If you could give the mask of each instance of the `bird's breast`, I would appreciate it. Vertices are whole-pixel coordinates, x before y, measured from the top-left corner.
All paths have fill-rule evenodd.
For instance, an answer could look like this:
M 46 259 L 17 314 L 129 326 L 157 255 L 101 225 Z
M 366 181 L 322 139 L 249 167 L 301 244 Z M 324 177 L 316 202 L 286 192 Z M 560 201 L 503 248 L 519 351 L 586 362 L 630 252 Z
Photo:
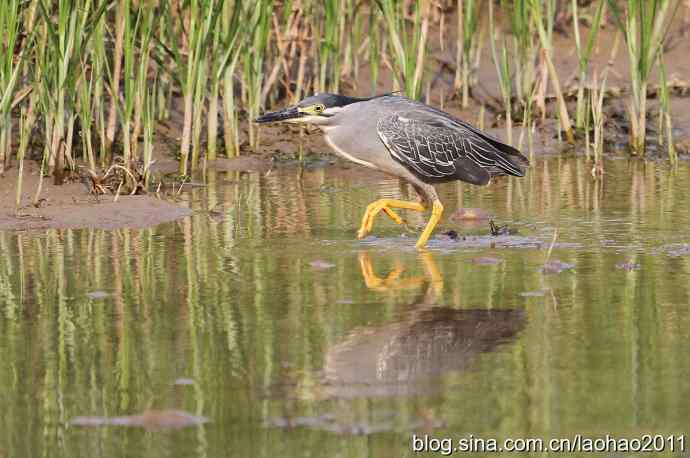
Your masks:
M 377 167 L 366 159 L 366 150 L 362 148 L 358 149 L 356 143 L 339 135 L 336 127 L 331 127 L 329 128 L 323 129 L 326 143 L 340 156 L 350 161 L 367 167 L 376 169 Z

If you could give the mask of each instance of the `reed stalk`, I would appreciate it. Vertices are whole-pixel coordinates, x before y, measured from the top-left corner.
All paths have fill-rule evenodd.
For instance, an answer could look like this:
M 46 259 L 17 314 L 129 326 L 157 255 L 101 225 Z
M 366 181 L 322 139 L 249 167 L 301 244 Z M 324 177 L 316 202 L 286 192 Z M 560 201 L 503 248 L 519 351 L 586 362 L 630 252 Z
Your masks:
M 120 80 L 122 69 L 123 51 L 123 47 L 125 28 L 125 19 L 130 13 L 126 6 L 130 0 L 119 0 L 116 16 L 116 35 L 113 56 L 113 65 L 109 80 L 110 102 L 106 132 L 106 149 L 109 150 L 114 142 L 117 125 L 118 109 L 120 89 Z
M 154 4 L 149 2 L 143 2 L 139 4 L 135 33 L 136 41 L 138 45 L 137 53 L 138 59 L 136 67 L 134 85 L 133 120 L 130 151 L 131 149 L 132 159 L 139 159 L 138 147 L 139 143 L 138 140 L 141 134 L 143 114 L 150 95 L 149 88 L 149 83 L 155 83 L 157 76 L 157 72 L 150 64 L 151 46 L 156 17 Z M 126 52 L 133 54 L 130 50 Z
M 150 178 L 150 170 L 151 166 L 154 162 L 153 156 L 154 152 L 153 147 L 154 128 L 155 118 L 155 95 L 157 91 L 156 82 L 151 89 L 146 89 L 147 93 L 145 98 L 144 109 L 142 114 L 143 132 L 143 151 L 144 173 L 144 185 L 146 189 L 148 189 Z
M 377 3 L 381 11 L 388 35 L 392 52 L 394 67 L 394 78 L 399 88 L 403 88 L 406 95 L 413 99 L 418 99 L 421 95 L 423 86 L 422 82 L 426 53 L 426 44 L 430 17 L 430 0 L 422 0 L 414 3 L 414 18 L 411 31 L 406 24 L 405 15 L 405 8 L 406 2 L 398 0 L 378 0 Z
M 77 115 L 76 111 L 81 95 L 79 89 L 82 73 L 79 68 L 88 58 L 90 42 L 97 24 L 107 9 L 108 3 L 104 1 L 96 5 L 89 0 L 64 0 L 56 4 L 45 4 L 44 0 L 39 0 L 38 4 L 42 19 L 43 30 L 41 48 L 43 52 L 39 58 L 40 87 L 42 106 L 48 113 L 47 118 L 50 122 L 46 131 L 50 136 L 47 141 L 49 155 L 48 166 L 52 173 L 56 184 L 62 184 L 65 164 L 74 169 L 74 160 L 72 156 L 72 142 L 74 125 Z
M 533 23 L 537 30 L 542 49 L 542 55 L 546 64 L 550 80 L 556 96 L 558 105 L 558 115 L 562 131 L 565 132 L 568 143 L 574 144 L 574 137 L 571 120 L 568 112 L 566 103 L 562 92 L 558 74 L 552 60 L 552 41 L 553 27 L 555 15 L 555 0 L 544 0 L 546 5 L 546 12 L 542 5 L 542 0 L 531 0 L 532 16 Z
M 380 38 L 380 34 L 378 17 L 376 9 L 373 9 L 369 17 L 369 35 L 368 42 L 369 46 L 368 48 L 370 68 L 371 78 L 371 96 L 375 95 L 377 92 L 377 86 L 379 73 L 380 51 L 378 45 Z
M 677 165 L 678 159 L 673 137 L 673 129 L 670 110 L 670 97 L 666 72 L 666 67 L 661 52 L 658 56 L 659 80 L 659 98 L 660 102 L 659 117 L 659 146 L 662 147 L 665 143 L 669 160 L 672 165 Z
M 29 101 L 28 107 L 22 107 L 20 118 L 20 142 L 17 154 L 18 165 L 18 173 L 16 194 L 15 203 L 15 213 L 18 214 L 21 204 L 21 198 L 23 183 L 24 159 L 29 144 L 30 134 L 34 125 L 35 117 L 36 96 L 32 94 Z
M 512 63 L 511 67 L 513 71 L 512 78 L 514 82 L 514 91 L 518 107 L 524 111 L 527 106 L 532 105 L 529 99 L 533 93 L 536 82 L 536 64 L 538 49 L 536 45 L 538 39 L 533 22 L 534 9 L 530 7 L 530 0 L 519 0 L 511 1 L 503 0 L 501 3 L 504 14 L 508 17 L 511 33 L 509 41 L 512 52 Z
M 258 0 L 255 5 L 249 5 L 245 11 L 245 24 L 247 28 L 243 31 L 245 35 L 245 46 L 242 57 L 243 65 L 243 86 L 245 90 L 248 118 L 253 119 L 257 117 L 262 107 L 262 89 L 264 78 L 265 55 L 269 43 L 270 23 L 273 10 L 273 0 Z M 251 149 L 256 150 L 258 143 L 258 128 L 252 123 L 248 123 L 249 144 Z
M 201 129 L 200 123 L 207 87 L 209 62 L 212 58 L 209 46 L 213 37 L 212 33 L 218 21 L 223 5 L 223 0 L 191 0 L 185 12 L 188 19 L 188 28 L 175 21 L 168 8 L 168 14 L 163 14 L 167 21 L 166 28 L 171 32 L 168 37 L 170 44 L 165 50 L 174 57 L 174 73 L 182 91 L 184 114 L 180 150 L 179 174 L 186 177 L 190 169 L 195 170 L 198 166 Z M 192 154 L 190 162 L 190 151 Z
M 631 116 L 631 133 L 630 144 L 632 153 L 644 156 L 646 140 L 647 106 L 647 90 L 650 73 L 658 55 L 661 51 L 672 20 L 680 4 L 679 0 L 628 0 L 624 12 L 615 0 L 608 0 L 608 4 L 618 25 L 624 36 L 627 46 L 632 89 L 629 111 Z
M 489 2 L 489 23 L 490 45 L 492 54 L 492 58 L 496 68 L 500 90 L 504 105 L 506 124 L 507 143 L 512 145 L 512 83 L 510 75 L 510 67 L 507 55 L 507 46 L 504 38 L 502 38 L 500 30 L 496 29 L 495 22 L 493 2 Z M 496 48 L 496 41 L 502 42 L 501 52 L 500 57 Z
M 12 108 L 18 104 L 20 100 L 15 100 L 15 90 L 20 79 L 20 73 L 28 51 L 31 49 L 34 33 L 32 32 L 26 39 L 20 40 L 20 34 L 22 11 L 22 6 L 20 0 L 8 0 L 0 9 L 0 136 L 0 176 L 4 173 L 6 165 L 10 158 L 11 139 L 12 129 L 11 114 Z M 18 56 L 14 53 L 18 47 Z
M 469 104 L 470 78 L 472 59 L 472 51 L 475 46 L 476 37 L 478 29 L 478 7 L 475 0 L 457 0 L 457 34 L 456 67 L 454 83 L 454 90 L 457 92 L 461 90 L 461 106 L 465 109 Z
M 226 0 L 223 5 L 223 10 L 221 22 L 222 40 L 225 52 L 221 60 L 215 59 L 220 62 L 211 77 L 222 83 L 222 101 L 224 136 L 224 145 L 227 156 L 239 156 L 239 130 L 238 111 L 235 102 L 235 80 L 234 75 L 239 57 L 244 44 L 240 39 L 242 12 L 242 0 L 236 0 L 232 3 Z
M 599 83 L 596 72 L 592 80 L 592 86 L 590 94 L 591 100 L 592 118 L 594 137 L 593 147 L 594 157 L 594 163 L 592 171 L 592 175 L 596 178 L 602 177 L 604 172 L 603 158 L 604 136 L 603 126 L 604 122 L 603 107 L 603 103 L 606 89 L 607 75 L 606 70 L 602 76 L 601 83 Z
M 579 76 L 578 83 L 576 117 L 575 127 L 580 130 L 584 128 L 586 112 L 585 109 L 585 88 L 590 57 L 597 38 L 605 8 L 605 0 L 598 0 L 589 30 L 587 34 L 587 41 L 583 48 L 580 36 L 579 17 L 579 9 L 577 0 L 572 0 L 571 6 L 572 12 L 575 43 L 578 56 Z
M 210 75 L 208 99 L 209 98 L 207 118 L 207 154 L 206 156 L 209 161 L 214 161 L 217 157 L 218 118 L 220 111 L 219 97 L 221 76 L 214 65 L 211 69 Z M 214 57 L 220 54 L 219 49 L 221 45 L 221 28 L 217 26 L 213 32 L 212 47 L 211 55 Z M 212 64 L 216 62 L 216 59 L 213 59 Z
M 89 82 L 90 89 L 93 91 L 93 95 L 89 94 L 89 106 L 91 111 L 88 115 L 90 120 L 95 121 L 95 131 L 97 132 L 99 149 L 99 160 L 100 166 L 104 168 L 107 161 L 106 157 L 109 144 L 107 138 L 106 104 L 105 97 L 106 86 L 108 71 L 108 59 L 105 48 L 106 26 L 106 20 L 102 16 L 95 26 L 94 31 L 93 45 L 91 51 L 91 72 Z M 91 139 L 91 123 L 84 125 L 88 131 L 89 153 L 94 156 L 93 143 Z M 86 65 L 83 65 L 83 71 L 86 72 Z M 94 169 L 95 165 L 89 165 Z
M 93 121 L 93 98 L 95 82 L 95 77 L 93 71 L 90 78 L 87 74 L 85 67 L 82 67 L 82 71 L 80 88 L 79 109 L 79 117 L 81 125 L 81 134 L 83 155 L 91 170 L 95 170 L 96 166 L 95 164 L 91 125 Z
M 324 0 L 323 5 L 324 18 L 322 39 L 320 40 L 319 63 L 319 74 L 317 92 L 323 92 L 327 91 L 327 81 L 329 80 L 334 84 L 339 77 L 338 40 L 339 35 L 338 18 L 341 11 L 340 4 L 341 0 Z

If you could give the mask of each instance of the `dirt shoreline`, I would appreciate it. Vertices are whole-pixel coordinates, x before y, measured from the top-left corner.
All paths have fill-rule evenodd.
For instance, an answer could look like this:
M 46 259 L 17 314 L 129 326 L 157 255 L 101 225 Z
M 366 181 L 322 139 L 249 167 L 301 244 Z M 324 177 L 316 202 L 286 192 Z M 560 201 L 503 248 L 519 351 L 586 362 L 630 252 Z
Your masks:
M 122 228 L 146 228 L 185 217 L 193 213 L 190 209 L 153 195 L 140 195 L 136 196 L 120 195 L 116 202 L 113 195 L 96 196 L 89 194 L 85 185 L 79 182 L 70 182 L 55 187 L 50 177 L 45 177 L 43 183 L 38 205 L 33 205 L 34 195 L 38 186 L 39 176 L 39 166 L 33 161 L 26 161 L 25 166 L 20 207 L 18 213 L 15 208 L 18 169 L 14 167 L 6 171 L 0 179 L 0 230 L 33 230 L 79 228 L 94 228 L 110 230 Z

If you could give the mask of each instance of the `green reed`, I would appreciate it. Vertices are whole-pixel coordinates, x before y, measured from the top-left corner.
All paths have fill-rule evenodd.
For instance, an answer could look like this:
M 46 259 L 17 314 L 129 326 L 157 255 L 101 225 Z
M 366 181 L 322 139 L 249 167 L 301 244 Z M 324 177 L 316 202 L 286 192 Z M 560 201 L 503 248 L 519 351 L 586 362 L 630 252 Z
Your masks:
M 478 19 L 480 6 L 473 0 L 457 0 L 457 36 L 456 65 L 454 83 L 454 88 L 456 92 L 462 89 L 461 104 L 463 108 L 467 108 L 469 104 L 469 95 L 472 51 L 476 44 L 476 39 L 478 28 Z
M 594 136 L 593 148 L 594 156 L 594 165 L 592 171 L 592 175 L 596 178 L 603 176 L 604 170 L 603 154 L 604 150 L 604 118 L 603 105 L 607 81 L 607 71 L 604 71 L 600 83 L 595 72 L 592 81 L 592 86 L 590 92 L 590 102 L 592 118 L 592 124 Z
M 327 80 L 331 80 L 333 88 L 335 85 L 335 81 L 339 79 L 339 58 L 338 54 L 339 46 L 339 18 L 341 15 L 341 10 L 340 3 L 345 3 L 341 0 L 324 0 L 322 9 L 324 17 L 323 22 L 320 21 L 323 28 L 320 42 L 319 61 L 319 72 L 317 92 L 325 92 L 327 89 Z
M 144 174 L 144 185 L 146 189 L 148 189 L 150 174 L 150 167 L 153 163 L 153 145 L 155 117 L 155 95 L 157 91 L 156 85 L 154 82 L 153 88 L 146 88 L 146 94 L 145 101 L 143 105 L 142 119 L 143 129 L 143 152 Z
M 42 0 L 38 0 L 39 10 L 43 19 L 41 26 L 43 30 L 37 52 L 37 60 L 39 65 L 40 99 L 46 121 L 46 143 L 49 169 L 54 172 L 56 185 L 62 183 L 64 166 L 74 167 L 75 163 L 72 152 L 72 141 L 77 114 L 76 109 L 79 104 L 82 62 L 88 59 L 89 43 L 97 24 L 105 12 L 109 4 L 105 1 L 96 6 L 89 0 L 63 0 L 56 4 L 47 4 Z
M 86 162 L 91 170 L 95 170 L 96 166 L 95 161 L 92 135 L 93 111 L 94 87 L 96 78 L 92 72 L 90 78 L 87 74 L 86 68 L 81 68 L 81 74 L 80 89 L 78 103 L 78 109 L 79 119 L 82 126 L 81 132 L 82 148 Z
M 572 10 L 574 37 L 578 56 L 579 74 L 578 83 L 576 117 L 576 128 L 580 130 L 584 128 L 586 112 L 585 111 L 585 87 L 590 58 L 593 49 L 596 42 L 602 19 L 604 15 L 605 0 L 599 0 L 596 4 L 595 9 L 587 35 L 586 42 L 583 46 L 580 36 L 579 16 L 579 9 L 577 0 L 572 0 L 571 8 Z
M 363 70 L 371 75 L 371 93 L 376 93 L 385 66 L 394 79 L 386 89 L 402 89 L 407 96 L 419 99 L 424 91 L 429 99 L 438 79 L 428 77 L 434 63 L 428 57 L 427 34 L 449 16 L 429 1 L 387 0 L 360 2 L 353 0 L 288 0 L 283 2 L 231 0 L 192 0 L 180 3 L 137 2 L 130 0 L 7 0 L 0 16 L 3 34 L 0 38 L 0 170 L 19 154 L 12 140 L 28 125 L 19 118 L 28 114 L 29 95 L 34 93 L 33 122 L 40 123 L 42 139 L 29 144 L 42 144 L 46 168 L 60 183 L 64 168 L 108 166 L 114 155 L 121 155 L 125 163 L 141 157 L 142 139 L 146 164 L 152 159 L 152 136 L 162 128 L 179 127 L 179 171 L 184 175 L 224 152 L 229 156 L 239 155 L 241 148 L 256 151 L 260 147 L 258 126 L 251 121 L 261 112 L 278 104 L 293 103 L 312 92 L 325 90 L 358 93 L 357 78 Z M 480 66 L 485 33 L 489 29 L 491 58 L 496 66 L 509 139 L 513 140 L 512 125 L 515 117 L 524 119 L 519 144 L 533 131 L 532 110 L 535 106 L 544 113 L 547 84 L 556 95 L 557 115 L 567 139 L 572 137 L 569 114 L 551 56 L 557 0 L 523 0 L 490 2 L 490 21 L 480 21 L 484 1 L 456 0 L 457 40 L 452 84 L 464 107 L 470 106 L 474 70 Z M 644 129 L 643 108 L 651 59 L 662 51 L 663 38 L 678 1 L 628 2 L 626 9 L 618 5 L 617 16 L 633 60 L 632 133 Z M 580 79 L 575 125 L 580 129 L 591 112 L 585 86 L 589 63 L 606 7 L 604 0 L 592 3 L 592 27 L 585 38 L 577 24 L 583 14 L 577 2 L 571 2 Z M 663 131 L 670 132 L 670 112 L 662 106 Z M 183 114 L 177 127 L 174 112 Z
M 155 14 L 152 6 L 143 1 L 135 14 L 125 14 L 123 43 L 124 65 L 124 95 L 120 113 L 123 136 L 123 158 L 126 165 L 137 158 L 137 146 L 142 114 L 148 94 L 147 86 L 148 80 L 150 49 Z M 133 12 L 130 0 L 124 0 L 125 10 Z
M 669 161 L 676 166 L 678 159 L 674 143 L 673 134 L 673 129 L 670 111 L 670 97 L 666 72 L 666 67 L 662 55 L 658 54 L 659 74 L 659 95 L 660 105 L 658 118 L 659 118 L 658 130 L 659 134 L 659 146 L 666 144 Z
M 115 140 L 115 136 L 118 122 L 118 116 L 120 113 L 118 109 L 120 92 L 120 81 L 122 73 L 123 46 L 125 27 L 125 18 L 131 13 L 126 7 L 126 0 L 118 0 L 118 6 L 116 12 L 114 28 L 115 30 L 115 39 L 114 48 L 112 52 L 113 58 L 112 66 L 108 67 L 109 85 L 108 89 L 110 97 L 108 112 L 105 130 L 106 150 L 110 150 Z
M 0 52 L 0 176 L 4 171 L 6 163 L 10 158 L 10 152 L 12 132 L 11 109 L 20 101 L 15 99 L 15 89 L 20 78 L 20 72 L 26 56 L 26 52 L 30 49 L 31 44 L 28 39 L 20 39 L 20 27 L 22 12 L 20 0 L 8 0 L 0 10 Z M 15 56 L 16 45 L 19 45 L 19 55 Z
M 264 58 L 269 44 L 270 24 L 273 7 L 273 0 L 259 0 L 255 5 L 244 5 L 243 18 L 243 26 L 242 33 L 244 41 L 241 59 L 243 76 L 242 81 L 242 97 L 246 107 L 248 118 L 252 120 L 258 116 L 263 104 L 261 96 L 265 73 L 265 63 Z M 253 151 L 258 147 L 258 129 L 251 121 L 247 127 L 249 139 L 249 146 Z
M 35 118 L 36 114 L 35 110 L 36 104 L 36 96 L 32 93 L 28 105 L 21 108 L 20 117 L 20 124 L 19 128 L 20 132 L 20 141 L 17 153 L 18 169 L 17 187 L 16 191 L 15 206 L 15 211 L 18 215 L 21 204 L 22 184 L 23 180 L 24 162 L 25 155 L 29 145 L 30 134 L 35 122 Z
M 219 90 L 222 82 L 222 103 L 224 142 L 225 153 L 229 156 L 239 156 L 239 133 L 238 108 L 235 101 L 235 74 L 243 43 L 240 34 L 243 9 L 242 8 L 242 0 L 231 1 L 227 0 L 223 3 L 222 15 L 219 28 L 222 35 L 216 38 L 220 44 L 215 50 L 223 55 L 219 60 L 216 53 L 211 78 L 211 90 L 209 106 L 209 159 L 214 159 L 215 149 L 215 138 L 212 142 L 211 137 L 217 136 L 215 121 L 211 121 L 212 116 L 218 117 L 213 111 L 215 107 L 214 97 L 217 97 L 215 90 Z
M 201 117 L 204 107 L 201 93 L 205 96 L 208 86 L 208 66 L 211 52 L 209 48 L 222 6 L 223 0 L 191 0 L 182 14 L 188 21 L 188 26 L 184 28 L 184 22 L 178 15 L 179 11 L 167 6 L 163 17 L 165 18 L 168 43 L 159 42 L 168 55 L 172 55 L 174 63 L 173 72 L 182 92 L 184 117 L 180 145 L 180 154 L 179 173 L 183 176 L 187 176 L 190 166 L 192 171 L 198 167 L 200 153 L 199 149 L 201 129 Z
M 607 0 L 616 22 L 624 35 L 627 46 L 632 90 L 629 107 L 631 130 L 630 144 L 632 152 L 636 154 L 644 155 L 646 139 L 647 98 L 648 80 L 657 55 L 662 51 L 664 42 L 671 22 L 680 4 L 679 0 L 628 0 L 624 11 L 614 0 Z
M 92 139 L 92 131 L 95 131 L 98 139 L 99 162 L 102 169 L 106 164 L 106 152 L 109 146 L 107 134 L 106 110 L 107 104 L 106 96 L 109 70 L 108 61 L 105 45 L 107 30 L 106 18 L 102 17 L 94 26 L 93 38 L 90 57 L 91 64 L 91 71 L 89 77 L 89 94 L 86 94 L 88 106 L 82 106 L 82 115 L 93 121 L 95 125 L 91 129 L 91 124 L 82 124 L 83 131 L 81 136 L 86 137 L 86 152 L 95 158 L 94 145 Z M 86 78 L 86 68 L 84 68 L 82 78 Z M 93 169 L 96 165 L 89 164 Z M 86 109 L 90 113 L 84 113 Z
M 379 23 L 377 13 L 377 9 L 373 9 L 369 17 L 369 23 L 368 54 L 370 66 L 371 80 L 371 95 L 375 95 L 377 92 L 377 86 L 379 74 L 380 56 L 380 50 L 378 44 L 381 38 L 380 35 Z
M 219 101 L 220 97 L 220 86 L 221 76 L 218 70 L 215 57 L 220 53 L 220 47 L 222 46 L 221 37 L 221 27 L 215 27 L 212 33 L 211 46 L 211 54 L 212 58 L 210 63 L 211 67 L 209 75 L 208 107 L 207 118 L 207 130 L 206 128 L 207 141 L 206 158 L 211 161 L 217 158 L 218 119 L 220 111 Z
M 507 16 L 507 21 L 510 26 L 511 33 L 510 38 L 511 57 L 512 63 L 515 96 L 522 110 L 530 108 L 525 114 L 531 116 L 531 99 L 536 83 L 536 64 L 538 53 L 538 37 L 534 25 L 534 15 L 535 9 L 530 6 L 530 0 L 516 0 L 511 2 L 503 0 L 501 4 L 503 11 Z
M 422 80 L 426 54 L 426 45 L 429 23 L 430 0 L 423 0 L 413 3 L 414 9 L 414 20 L 411 28 L 406 24 L 405 13 L 406 2 L 399 0 L 377 0 L 388 34 L 393 62 L 394 77 L 396 85 L 395 89 L 403 88 L 406 95 L 411 98 L 416 99 L 421 96 L 422 88 Z
M 574 143 L 574 136 L 571 122 L 564 96 L 563 95 L 557 71 L 553 63 L 552 58 L 553 29 L 555 18 L 556 3 L 555 0 L 531 0 L 530 5 L 532 12 L 532 22 L 537 30 L 542 50 L 542 55 L 546 64 L 550 80 L 555 93 L 558 105 L 558 115 L 562 131 L 565 132 L 568 143 Z
M 506 125 L 507 143 L 512 145 L 512 88 L 511 71 L 507 51 L 507 46 L 505 38 L 501 36 L 500 30 L 496 29 L 495 22 L 493 2 L 489 2 L 489 24 L 490 44 L 493 62 L 496 67 L 499 85 L 504 105 Z M 500 56 L 496 47 L 496 41 L 502 43 Z

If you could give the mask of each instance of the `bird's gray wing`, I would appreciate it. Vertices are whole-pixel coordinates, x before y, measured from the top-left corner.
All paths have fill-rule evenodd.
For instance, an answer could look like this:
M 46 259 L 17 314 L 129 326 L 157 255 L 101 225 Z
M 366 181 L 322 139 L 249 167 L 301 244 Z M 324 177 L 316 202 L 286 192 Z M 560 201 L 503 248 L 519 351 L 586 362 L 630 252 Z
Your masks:
M 377 124 L 378 134 L 394 159 L 406 167 L 424 181 L 437 182 L 459 180 L 479 185 L 487 184 L 492 176 L 501 174 L 524 175 L 524 171 L 507 156 L 500 147 L 513 148 L 495 141 L 491 142 L 463 124 L 447 116 L 439 116 L 432 110 L 402 111 L 381 117 Z

